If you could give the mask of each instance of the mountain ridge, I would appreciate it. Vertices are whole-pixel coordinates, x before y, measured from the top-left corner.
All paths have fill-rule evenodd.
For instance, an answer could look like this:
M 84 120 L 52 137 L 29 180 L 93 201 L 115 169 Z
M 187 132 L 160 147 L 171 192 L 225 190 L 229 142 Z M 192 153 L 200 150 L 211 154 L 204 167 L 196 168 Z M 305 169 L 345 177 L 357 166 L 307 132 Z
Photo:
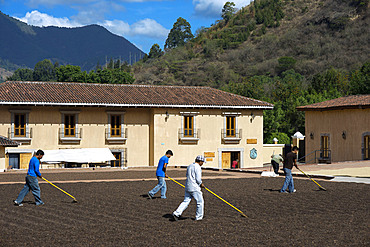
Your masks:
M 33 68 L 36 63 L 45 59 L 49 59 L 60 64 L 67 64 L 78 65 L 84 70 L 91 70 L 98 64 L 105 64 L 106 59 L 120 59 L 123 61 L 130 62 L 130 55 L 138 60 L 145 54 L 140 49 L 123 37 L 113 34 L 103 27 L 95 24 L 79 27 L 68 28 L 51 26 L 45 27 L 38 27 L 29 25 L 5 14 L 0 11 L 0 26 L 2 34 L 0 37 L 0 58 L 3 62 L 0 66 L 5 67 L 6 62 L 12 71 L 18 67 L 26 67 Z

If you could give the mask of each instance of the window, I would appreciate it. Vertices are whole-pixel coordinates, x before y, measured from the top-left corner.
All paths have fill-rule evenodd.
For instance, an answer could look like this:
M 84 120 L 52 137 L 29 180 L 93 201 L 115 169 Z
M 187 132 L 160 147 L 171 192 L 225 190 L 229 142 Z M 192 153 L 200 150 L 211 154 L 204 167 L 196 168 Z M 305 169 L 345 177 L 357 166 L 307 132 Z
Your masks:
M 108 125 L 107 125 L 105 133 L 106 141 L 108 144 L 123 144 L 126 142 L 127 138 L 127 132 L 125 128 L 124 127 L 124 116 L 125 112 L 121 111 L 107 111 L 108 121 Z
M 234 116 L 226 116 L 226 137 L 236 137 L 236 117 Z
M 222 142 L 225 144 L 236 144 L 240 143 L 242 130 L 238 128 L 238 118 L 241 114 L 242 113 L 232 112 L 225 112 L 221 114 L 225 115 L 224 116 L 224 125 L 222 129 L 221 130 L 221 134 Z
M 64 136 L 67 137 L 75 137 L 76 132 L 76 128 L 75 115 L 73 114 L 65 114 L 64 117 Z
M 29 110 L 10 110 L 11 114 L 11 128 L 8 129 L 8 137 L 17 141 L 19 141 L 23 143 L 30 143 L 30 142 L 32 138 L 32 130 L 29 126 Z
M 14 114 L 14 137 L 26 137 L 26 114 Z
M 180 127 L 179 129 L 178 136 L 180 143 L 185 144 L 197 144 L 200 138 L 200 129 L 196 129 L 196 116 L 200 113 L 198 112 L 179 112 L 182 117 L 181 129 Z
M 78 119 L 79 115 L 79 111 L 61 111 L 62 121 L 61 126 L 59 129 L 59 139 L 61 143 L 66 144 L 79 144 L 81 140 L 82 132 L 83 131 L 79 128 Z
M 183 117 L 184 119 L 184 137 L 193 137 L 194 135 L 194 124 L 193 126 L 194 120 L 194 116 L 185 116 Z
M 111 131 L 111 137 L 121 137 L 121 116 L 119 115 L 111 115 L 111 121 L 110 125 Z

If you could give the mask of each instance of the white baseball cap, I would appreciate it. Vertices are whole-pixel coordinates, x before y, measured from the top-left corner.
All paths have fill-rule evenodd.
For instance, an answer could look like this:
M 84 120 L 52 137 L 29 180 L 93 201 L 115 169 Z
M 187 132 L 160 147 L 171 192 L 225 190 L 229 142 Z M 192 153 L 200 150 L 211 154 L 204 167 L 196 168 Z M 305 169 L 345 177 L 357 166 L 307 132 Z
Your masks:
M 195 160 L 196 160 L 200 161 L 205 162 L 205 160 L 204 156 L 200 155 L 198 155 Z

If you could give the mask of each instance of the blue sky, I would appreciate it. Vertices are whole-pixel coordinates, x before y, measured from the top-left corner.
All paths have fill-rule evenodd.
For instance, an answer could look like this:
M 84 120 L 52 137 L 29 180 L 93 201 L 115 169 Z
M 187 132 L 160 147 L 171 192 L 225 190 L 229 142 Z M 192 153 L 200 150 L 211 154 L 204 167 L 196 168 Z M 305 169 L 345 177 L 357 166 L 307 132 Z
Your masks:
M 208 27 L 221 17 L 221 12 L 223 5 L 228 1 L 220 0 L 109 0 L 0 0 L 0 9 L 3 13 L 16 18 L 31 25 L 42 26 L 77 27 L 92 24 L 97 24 L 103 26 L 113 33 L 124 37 L 148 54 L 151 46 L 155 43 L 159 44 L 162 49 L 169 32 L 173 25 L 179 17 L 185 18 L 191 24 L 193 34 L 199 28 L 203 26 Z M 237 8 L 248 5 L 251 0 L 233 0 Z

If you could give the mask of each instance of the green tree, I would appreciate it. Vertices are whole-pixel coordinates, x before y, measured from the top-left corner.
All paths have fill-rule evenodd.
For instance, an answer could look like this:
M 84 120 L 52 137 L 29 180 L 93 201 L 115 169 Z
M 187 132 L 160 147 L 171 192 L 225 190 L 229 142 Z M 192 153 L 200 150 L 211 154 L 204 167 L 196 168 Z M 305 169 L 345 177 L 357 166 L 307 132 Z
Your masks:
M 148 57 L 149 58 L 158 58 L 162 56 L 163 54 L 163 52 L 158 44 L 153 44 L 153 45 L 150 50 Z
M 370 94 L 370 62 L 367 62 L 358 70 L 353 71 L 350 76 L 350 90 L 351 94 Z
M 235 3 L 233 2 L 226 2 L 223 7 L 222 12 L 222 17 L 225 21 L 226 23 L 229 22 L 229 21 L 235 13 L 236 9 L 235 7 Z
M 293 58 L 288 56 L 284 56 L 279 58 L 278 61 L 277 71 L 279 74 L 287 70 L 293 69 L 296 63 L 296 60 Z
M 119 69 L 114 69 L 112 72 L 112 79 L 110 83 L 119 84 L 132 84 L 134 81 L 135 80 L 132 75 L 124 71 L 122 71 Z
M 14 72 L 12 76 L 8 77 L 7 80 L 12 81 L 33 81 L 33 70 L 26 68 L 19 68 Z
M 56 80 L 55 73 L 55 68 L 51 61 L 49 59 L 45 59 L 45 60 L 39 62 L 35 65 L 33 73 L 33 80 L 36 81 L 52 81 Z
M 193 35 L 191 31 L 191 27 L 189 23 L 183 18 L 181 17 L 180 16 L 174 24 L 173 27 L 170 31 L 165 43 L 165 48 L 169 48 L 170 49 L 175 48 L 179 46 L 183 46 L 186 42 L 193 38 Z
M 291 143 L 291 139 L 286 133 L 278 132 L 272 132 L 274 133 L 270 133 L 268 137 L 264 139 L 264 143 L 267 144 L 272 144 L 274 143 L 273 139 L 275 138 L 278 139 L 278 143 L 281 144 L 289 144 Z
M 342 93 L 343 95 L 347 95 L 349 92 L 349 87 L 348 72 L 339 70 L 332 68 L 321 73 L 314 75 L 311 85 L 313 89 L 320 93 L 321 92 L 326 91 L 331 92 L 332 90 L 335 95 L 337 90 L 338 91 Z
M 81 72 L 81 68 L 79 66 L 69 65 L 63 65 L 59 67 L 57 67 L 55 73 L 56 73 L 56 77 L 59 82 L 76 82 L 76 78 L 80 77 Z

